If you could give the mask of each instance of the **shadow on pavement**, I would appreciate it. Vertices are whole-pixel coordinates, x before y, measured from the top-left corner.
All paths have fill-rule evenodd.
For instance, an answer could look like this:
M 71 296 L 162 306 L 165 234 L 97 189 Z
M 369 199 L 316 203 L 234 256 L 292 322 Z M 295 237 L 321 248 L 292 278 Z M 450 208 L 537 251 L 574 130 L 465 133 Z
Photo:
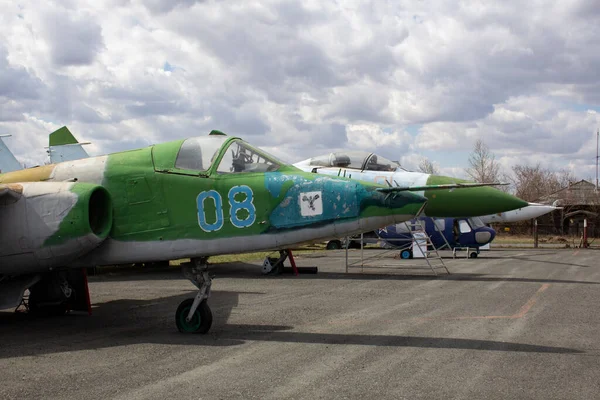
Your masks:
M 287 273 L 280 275 L 266 275 L 262 274 L 260 265 L 250 263 L 241 262 L 237 263 L 229 263 L 215 264 L 211 266 L 210 273 L 215 276 L 217 284 L 219 279 L 227 278 L 268 279 L 295 279 L 354 280 L 442 280 L 488 282 L 554 283 L 563 283 L 593 285 L 600 284 L 600 282 L 557 279 L 531 278 L 517 278 L 497 276 L 490 276 L 486 274 L 452 272 L 449 276 L 443 273 L 437 276 L 432 275 L 427 268 L 404 268 L 364 267 L 369 272 L 330 272 L 320 271 L 316 274 L 301 274 L 297 276 Z M 178 268 L 170 267 L 161 269 L 135 270 L 125 269 L 121 272 L 113 272 L 90 277 L 90 282 L 127 281 L 160 280 L 185 280 Z M 415 273 L 416 270 L 423 270 L 423 273 Z M 373 270 L 383 270 L 384 272 L 373 272 Z M 190 291 L 194 286 L 190 285 Z
M 238 305 L 239 292 L 214 291 L 210 303 L 215 317 L 212 330 L 206 335 L 182 334 L 175 329 L 174 312 L 178 303 L 192 294 L 188 294 L 148 300 L 119 300 L 96 304 L 93 315 L 72 314 L 61 317 L 36 317 L 22 313 L 0 312 L 0 359 L 109 348 L 140 344 L 160 344 L 190 346 L 235 346 L 250 342 L 293 343 L 395 347 L 430 348 L 538 353 L 577 354 L 585 353 L 578 349 L 499 341 L 456 338 L 332 333 L 298 332 L 292 326 L 227 324 L 231 311 Z M 262 293 L 247 293 L 260 296 Z

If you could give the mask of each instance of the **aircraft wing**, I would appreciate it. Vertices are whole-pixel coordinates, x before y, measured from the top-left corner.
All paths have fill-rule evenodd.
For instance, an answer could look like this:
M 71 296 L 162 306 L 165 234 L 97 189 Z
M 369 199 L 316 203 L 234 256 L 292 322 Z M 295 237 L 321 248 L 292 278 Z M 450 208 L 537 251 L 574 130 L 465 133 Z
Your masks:
M 377 190 L 384 193 L 393 193 L 405 191 L 416 191 L 439 190 L 448 190 L 469 188 L 487 186 L 504 186 L 509 184 L 507 183 L 491 182 L 493 183 L 461 183 L 451 184 L 429 185 L 397 187 L 382 188 L 378 188 Z
M 49 146 L 48 151 L 51 163 L 56 163 L 81 159 L 88 158 L 89 156 L 82 146 L 87 143 L 79 143 L 66 126 L 65 126 L 53 132 L 49 136 Z

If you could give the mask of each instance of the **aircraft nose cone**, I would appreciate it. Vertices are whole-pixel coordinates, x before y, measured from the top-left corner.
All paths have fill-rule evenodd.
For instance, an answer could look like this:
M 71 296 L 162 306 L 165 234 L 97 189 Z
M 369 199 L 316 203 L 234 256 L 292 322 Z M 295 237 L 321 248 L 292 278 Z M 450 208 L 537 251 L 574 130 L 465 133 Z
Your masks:
M 484 230 L 475 233 L 475 239 L 478 244 L 484 245 L 490 242 L 491 242 L 495 235 L 495 232 L 491 230 Z
M 517 209 L 528 205 L 527 202 L 493 187 L 475 187 L 470 188 L 451 190 L 431 190 L 423 192 L 428 199 L 428 203 L 425 212 L 428 216 L 445 217 L 467 217 L 494 214 Z M 448 177 L 432 175 L 428 179 L 427 184 L 434 185 L 456 183 L 468 183 L 469 181 Z
M 501 212 L 517 209 L 525 206 L 528 204 L 526 201 L 497 189 L 489 187 L 484 187 L 481 189 L 486 189 L 490 190 L 490 196 L 488 199 L 489 203 L 488 206 L 500 209 L 500 208 L 504 209 Z

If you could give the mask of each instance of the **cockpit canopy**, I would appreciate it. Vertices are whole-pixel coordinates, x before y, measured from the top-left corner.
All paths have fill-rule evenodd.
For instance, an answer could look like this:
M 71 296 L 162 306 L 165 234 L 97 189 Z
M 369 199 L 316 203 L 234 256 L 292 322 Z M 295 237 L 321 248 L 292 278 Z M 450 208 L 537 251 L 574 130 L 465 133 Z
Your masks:
M 228 137 L 224 136 L 208 136 L 206 137 L 197 137 L 186 139 L 181 146 L 175 163 L 175 168 L 182 169 L 200 171 L 207 171 L 210 167 L 215 158 L 219 155 L 219 151 Z
M 186 139 L 180 147 L 175 163 L 175 168 L 178 169 L 196 171 L 208 171 L 222 153 L 222 155 L 216 170 L 218 174 L 233 173 L 256 172 L 266 172 L 275 171 L 281 167 L 284 163 L 276 158 L 261 150 L 256 149 L 247 143 L 239 139 L 227 142 L 230 138 L 226 136 L 216 135 L 205 136 Z
M 331 167 L 348 168 L 360 170 L 385 171 L 396 171 L 400 166 L 397 162 L 388 160 L 387 158 L 365 151 L 345 151 L 341 152 L 335 152 L 325 155 L 311 158 L 309 161 L 309 166 Z

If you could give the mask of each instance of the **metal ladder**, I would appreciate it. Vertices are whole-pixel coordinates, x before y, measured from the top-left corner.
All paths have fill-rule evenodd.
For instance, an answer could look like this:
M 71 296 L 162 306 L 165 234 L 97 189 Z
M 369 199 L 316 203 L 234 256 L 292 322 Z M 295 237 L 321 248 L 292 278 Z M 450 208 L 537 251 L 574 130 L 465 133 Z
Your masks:
M 450 272 L 447 268 L 444 262 L 423 226 L 420 220 L 416 220 L 415 222 L 408 221 L 404 223 L 413 238 L 413 243 L 417 245 L 434 275 L 438 276 L 437 269 L 444 269 L 449 276 Z M 413 246 L 413 258 L 414 256 L 414 244 Z M 427 250 L 430 246 L 432 250 Z M 429 255 L 433 254 L 433 256 Z

